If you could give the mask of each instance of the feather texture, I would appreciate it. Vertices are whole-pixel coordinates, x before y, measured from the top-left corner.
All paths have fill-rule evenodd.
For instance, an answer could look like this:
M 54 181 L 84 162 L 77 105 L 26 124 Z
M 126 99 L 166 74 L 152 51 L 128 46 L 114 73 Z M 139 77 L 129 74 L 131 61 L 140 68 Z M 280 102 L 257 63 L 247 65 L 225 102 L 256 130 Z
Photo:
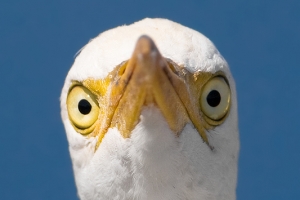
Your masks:
M 163 19 L 145 19 L 128 26 L 122 26 L 105 32 L 89 42 L 80 52 L 68 74 L 61 95 L 61 113 L 69 144 L 69 149 L 72 160 L 76 183 L 79 197 L 84 200 L 95 199 L 179 199 L 235 199 L 235 194 L 237 175 L 237 165 L 239 146 L 239 140 L 237 120 L 237 106 L 235 84 L 230 72 L 228 65 L 210 40 L 198 32 L 171 21 Z M 214 150 L 210 149 L 203 141 L 193 124 L 186 125 L 178 138 L 170 129 L 160 110 L 154 106 L 143 107 L 139 122 L 133 130 L 130 138 L 123 138 L 117 128 L 110 128 L 103 139 L 99 148 L 95 152 L 96 137 L 87 137 L 75 131 L 70 122 L 66 105 L 66 99 L 73 80 L 82 81 L 88 78 L 101 79 L 105 77 L 120 63 L 130 58 L 137 40 L 143 34 L 150 36 L 154 41 L 163 56 L 171 59 L 179 65 L 183 66 L 190 72 L 202 71 L 214 73 L 218 71 L 224 72 L 229 83 L 232 97 L 230 111 L 224 123 L 207 132 L 208 139 Z

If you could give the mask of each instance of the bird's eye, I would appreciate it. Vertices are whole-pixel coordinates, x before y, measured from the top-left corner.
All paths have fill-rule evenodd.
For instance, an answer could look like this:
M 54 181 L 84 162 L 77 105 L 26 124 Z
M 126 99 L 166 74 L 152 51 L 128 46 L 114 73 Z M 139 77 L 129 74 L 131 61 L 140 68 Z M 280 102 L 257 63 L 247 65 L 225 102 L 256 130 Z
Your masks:
M 223 77 L 217 76 L 208 81 L 204 86 L 202 92 L 200 99 L 200 105 L 203 113 L 209 118 L 213 120 L 219 120 L 223 118 L 225 116 L 229 109 L 230 105 L 230 89 L 227 83 Z
M 94 124 L 98 117 L 99 111 L 98 103 L 97 102 L 94 96 L 89 90 L 82 86 L 76 86 L 71 89 L 71 90 L 68 95 L 67 100 L 67 106 L 69 117 L 71 121 L 76 127 L 80 129 L 84 129 L 88 128 Z

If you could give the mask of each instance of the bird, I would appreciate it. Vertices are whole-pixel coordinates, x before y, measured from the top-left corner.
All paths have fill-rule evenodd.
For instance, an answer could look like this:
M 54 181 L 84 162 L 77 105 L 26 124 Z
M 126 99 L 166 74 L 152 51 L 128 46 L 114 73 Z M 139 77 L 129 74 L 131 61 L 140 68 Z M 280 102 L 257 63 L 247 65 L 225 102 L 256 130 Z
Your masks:
M 61 114 L 68 142 L 78 196 L 82 200 L 106 199 L 179 200 L 185 199 L 224 200 L 236 199 L 238 160 L 240 144 L 239 139 L 236 86 L 228 64 L 212 42 L 206 37 L 197 31 L 167 19 L 155 18 L 146 18 L 129 25 L 124 25 L 105 31 L 87 43 L 79 52 L 65 79 L 60 98 Z

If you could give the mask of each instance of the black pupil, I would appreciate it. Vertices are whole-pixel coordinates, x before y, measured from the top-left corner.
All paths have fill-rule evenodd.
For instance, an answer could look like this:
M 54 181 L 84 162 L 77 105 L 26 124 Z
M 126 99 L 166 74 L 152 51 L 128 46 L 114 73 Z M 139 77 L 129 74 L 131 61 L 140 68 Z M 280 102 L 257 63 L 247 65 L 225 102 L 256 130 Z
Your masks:
M 208 104 L 212 107 L 215 107 L 219 105 L 221 101 L 221 97 L 219 92 L 215 90 L 212 90 L 208 95 L 206 99 Z
M 81 100 L 80 100 L 78 104 L 78 108 L 81 114 L 85 115 L 89 114 L 92 108 L 91 104 L 87 101 L 88 100 L 83 99 Z

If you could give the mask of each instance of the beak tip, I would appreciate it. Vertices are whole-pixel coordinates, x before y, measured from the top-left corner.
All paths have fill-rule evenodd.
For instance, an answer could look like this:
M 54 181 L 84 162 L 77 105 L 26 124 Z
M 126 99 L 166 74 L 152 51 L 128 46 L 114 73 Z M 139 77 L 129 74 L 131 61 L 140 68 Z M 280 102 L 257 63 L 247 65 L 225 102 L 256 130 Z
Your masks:
M 158 51 L 158 49 L 155 44 L 153 40 L 148 36 L 147 35 L 144 35 L 140 36 L 136 44 L 135 51 L 137 54 L 148 55 L 152 55 L 150 54 L 157 55 Z

